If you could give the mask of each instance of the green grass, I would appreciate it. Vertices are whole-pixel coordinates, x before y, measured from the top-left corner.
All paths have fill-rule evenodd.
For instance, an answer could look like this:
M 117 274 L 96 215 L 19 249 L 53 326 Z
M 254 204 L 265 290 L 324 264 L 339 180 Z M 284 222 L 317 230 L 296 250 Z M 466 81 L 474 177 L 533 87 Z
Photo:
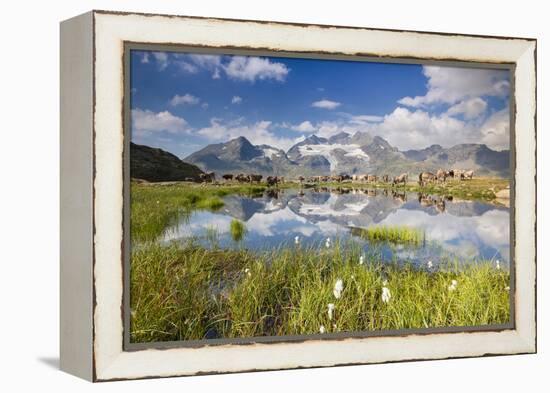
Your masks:
M 131 342 L 145 342 L 198 339 L 218 337 L 246 337 L 272 335 L 316 334 L 322 325 L 326 332 L 356 331 L 498 324 L 509 322 L 509 272 L 504 269 L 498 270 L 488 261 L 464 266 L 450 265 L 434 271 L 382 263 L 371 257 L 364 264 L 359 263 L 360 250 L 352 244 L 341 245 L 337 242 L 329 249 L 289 247 L 256 254 L 241 250 L 207 250 L 192 244 L 180 245 L 175 243 L 163 246 L 152 242 L 147 242 L 134 249 L 132 254 L 131 275 Z M 335 298 L 333 291 L 337 280 L 343 280 L 343 290 L 340 298 Z M 386 303 L 382 301 L 382 289 L 385 285 L 389 290 L 392 298 Z M 334 303 L 333 319 L 329 318 L 327 306 Z M 452 280 L 458 281 L 455 291 L 448 290 Z
M 424 233 L 421 229 L 405 226 L 372 226 L 374 227 L 362 228 L 351 228 L 351 232 L 352 234 L 368 240 L 372 243 L 383 242 L 388 242 L 394 244 L 405 244 L 418 246 L 422 244 L 425 238 Z
M 237 194 L 254 196 L 262 193 L 266 187 L 255 185 L 231 185 L 223 186 L 179 184 L 164 185 L 142 184 L 131 183 L 131 234 L 133 242 L 156 240 L 169 226 L 173 225 L 181 218 L 188 214 L 193 210 L 217 211 L 224 205 L 223 197 L 230 194 Z
M 247 231 L 246 227 L 244 223 L 236 219 L 233 219 L 230 223 L 230 233 L 232 238 L 235 242 L 239 242 L 243 239 L 247 232 Z

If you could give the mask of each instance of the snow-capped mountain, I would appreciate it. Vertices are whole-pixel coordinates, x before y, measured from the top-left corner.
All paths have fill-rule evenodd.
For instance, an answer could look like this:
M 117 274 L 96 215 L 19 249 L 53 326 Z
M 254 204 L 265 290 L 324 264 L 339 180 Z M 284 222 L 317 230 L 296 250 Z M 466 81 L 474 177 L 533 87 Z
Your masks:
M 509 176 L 509 151 L 500 152 L 492 150 L 485 145 L 477 144 L 462 144 L 447 148 L 435 145 L 419 150 L 410 150 L 402 152 L 388 143 L 384 138 L 363 132 L 351 134 L 342 132 L 328 138 L 311 135 L 286 151 L 267 145 L 254 145 L 244 137 L 238 137 L 227 142 L 209 145 L 185 158 L 184 161 L 197 165 L 202 170 L 215 172 L 219 174 L 244 172 L 294 177 L 301 176 L 340 174 L 363 174 L 367 173 L 386 174 L 393 176 L 403 172 L 418 173 L 425 170 L 435 171 L 439 168 L 451 168 L 474 169 L 479 173 L 500 176 Z

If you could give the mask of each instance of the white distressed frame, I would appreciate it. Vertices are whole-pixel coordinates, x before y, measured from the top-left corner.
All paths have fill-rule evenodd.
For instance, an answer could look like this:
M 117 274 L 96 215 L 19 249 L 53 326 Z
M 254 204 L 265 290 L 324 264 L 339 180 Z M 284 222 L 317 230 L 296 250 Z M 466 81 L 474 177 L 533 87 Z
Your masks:
M 93 380 L 128 379 L 150 377 L 327 366 L 504 354 L 531 353 L 536 351 L 536 253 L 535 249 L 536 213 L 536 100 L 536 40 L 516 39 L 335 27 L 286 24 L 152 15 L 93 12 L 94 76 L 94 162 L 95 166 L 93 218 L 95 226 L 93 279 L 95 302 L 93 310 Z M 123 291 L 123 257 L 121 247 L 123 236 L 123 63 L 124 42 L 175 44 L 190 46 L 228 47 L 296 52 L 325 52 L 349 55 L 365 54 L 400 58 L 435 59 L 463 61 L 515 63 L 515 150 L 516 154 L 515 233 L 515 329 L 493 332 L 440 333 L 391 337 L 352 338 L 333 340 L 310 340 L 299 343 L 282 342 L 265 344 L 208 346 L 196 348 L 148 349 L 125 352 L 123 348 L 123 320 L 121 310 Z

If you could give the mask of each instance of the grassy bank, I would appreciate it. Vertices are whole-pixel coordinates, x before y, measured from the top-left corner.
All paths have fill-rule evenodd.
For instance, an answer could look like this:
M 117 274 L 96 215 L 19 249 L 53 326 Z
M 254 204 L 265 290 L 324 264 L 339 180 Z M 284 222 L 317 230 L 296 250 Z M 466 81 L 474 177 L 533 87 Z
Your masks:
M 144 185 L 131 183 L 131 235 L 133 241 L 147 241 L 157 239 L 166 228 L 175 223 L 180 218 L 192 210 L 201 210 L 216 211 L 223 206 L 223 197 L 230 194 L 255 195 L 261 194 L 267 187 L 260 185 L 233 185 L 217 186 L 182 183 L 167 185 Z
M 497 269 L 489 261 L 461 268 L 450 266 L 434 271 L 379 263 L 361 257 L 359 249 L 351 245 L 340 246 L 337 241 L 328 249 L 292 247 L 256 254 L 241 250 L 207 250 L 191 244 L 183 245 L 172 244 L 164 246 L 149 241 L 135 248 L 132 254 L 131 275 L 131 338 L 133 342 L 144 342 L 229 337 L 245 337 L 271 335 L 316 334 L 321 331 L 330 332 L 499 324 L 509 321 L 509 271 Z
M 392 244 L 402 244 L 418 246 L 424 241 L 424 233 L 421 229 L 405 226 L 372 226 L 374 227 L 362 228 L 355 227 L 351 228 L 351 233 L 364 239 L 368 240 L 372 243 L 383 242 L 388 242 Z

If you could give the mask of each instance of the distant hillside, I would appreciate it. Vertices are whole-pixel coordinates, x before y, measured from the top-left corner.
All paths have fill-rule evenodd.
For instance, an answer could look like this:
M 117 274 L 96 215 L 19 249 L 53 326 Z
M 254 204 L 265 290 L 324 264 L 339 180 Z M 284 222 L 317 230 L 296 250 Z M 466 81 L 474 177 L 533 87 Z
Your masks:
M 410 175 L 425 171 L 436 172 L 438 168 L 474 170 L 477 175 L 488 176 L 508 177 L 510 173 L 509 151 L 495 151 L 483 144 L 461 144 L 446 148 L 439 145 L 432 145 L 424 149 L 401 151 L 379 136 L 372 136 L 364 131 L 353 134 L 343 132 L 328 138 L 312 135 L 291 147 L 287 152 L 269 145 L 254 145 L 244 137 L 239 137 L 223 143 L 211 144 L 188 156 L 184 160 L 207 172 L 214 171 L 218 176 L 227 173 L 258 173 L 264 175 L 277 175 L 291 177 L 336 174 L 386 174 L 394 176 L 407 171 Z
M 151 182 L 168 181 L 180 181 L 188 178 L 197 179 L 202 172 L 197 166 L 183 161 L 174 155 L 161 149 L 130 143 L 130 176 L 133 178 L 143 179 Z
M 225 143 L 211 144 L 185 158 L 185 160 L 194 164 L 206 171 L 214 171 L 219 175 L 225 173 L 260 173 L 266 175 L 270 174 L 279 175 L 288 175 L 293 173 L 297 173 L 298 166 L 295 162 L 291 162 L 284 151 L 267 145 L 253 145 L 244 137 L 238 137 Z

